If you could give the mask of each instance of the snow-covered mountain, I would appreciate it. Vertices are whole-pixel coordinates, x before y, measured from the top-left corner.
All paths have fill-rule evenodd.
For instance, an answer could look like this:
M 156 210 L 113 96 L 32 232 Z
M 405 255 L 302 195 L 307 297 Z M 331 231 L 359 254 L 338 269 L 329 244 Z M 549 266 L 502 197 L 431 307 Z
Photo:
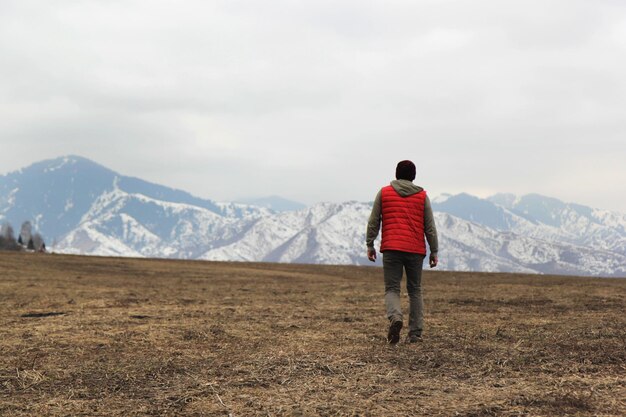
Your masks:
M 366 203 L 349 202 L 340 204 L 330 203 L 321 203 L 296 212 L 286 212 L 260 218 L 242 232 L 232 243 L 211 249 L 201 255 L 200 259 L 218 260 L 262 261 L 335 264 L 366 264 L 367 260 L 364 256 L 364 229 L 372 206 Z
M 590 275 L 626 277 L 626 254 L 582 246 L 558 240 L 551 240 L 554 236 L 539 237 L 539 232 L 522 234 L 504 230 L 498 230 L 442 212 L 435 212 L 435 219 L 438 230 L 441 262 L 444 269 L 453 270 L 497 272 L 513 271 L 518 272 L 576 275 Z M 544 225 L 539 225 L 539 230 L 543 229 Z
M 515 233 L 516 235 L 536 238 L 553 242 L 561 242 L 601 250 L 611 251 L 626 255 L 626 215 L 609 211 L 594 209 L 576 204 L 568 204 L 556 199 L 535 194 L 531 194 L 519 197 L 509 194 L 499 194 L 483 199 L 462 193 L 455 196 L 448 196 L 444 201 L 438 202 L 434 199 L 432 208 L 436 211 L 444 212 L 468 221 L 477 223 L 495 230 Z
M 80 224 L 66 235 L 53 249 L 67 253 L 124 256 L 170 257 L 190 259 L 196 258 L 210 247 L 226 242 L 261 215 L 267 215 L 267 212 L 257 211 L 236 216 L 220 214 L 202 207 L 195 206 L 190 204 L 164 201 L 152 198 L 136 193 L 130 193 L 117 188 L 102 194 L 82 218 Z
M 189 242 L 194 240 L 185 233 L 208 231 L 227 221 L 245 224 L 249 219 L 267 215 L 272 212 L 267 209 L 235 203 L 222 203 L 198 198 L 188 193 L 119 174 L 87 159 L 75 155 L 39 162 L 21 170 L 0 176 L 0 221 L 7 221 L 17 227 L 25 220 L 31 221 L 35 230 L 39 231 L 49 243 L 58 242 L 59 250 L 77 253 L 102 254 L 188 257 L 194 250 L 188 249 L 189 243 L 177 245 L 177 240 Z M 141 243 L 154 242 L 157 236 L 159 243 L 158 247 L 143 247 Z
M 0 177 L 0 221 L 9 221 L 16 226 L 28 219 L 50 244 L 55 239 L 54 251 L 79 254 L 221 260 L 348 264 L 370 264 L 365 257 L 364 236 L 371 202 L 321 203 L 295 211 L 278 212 L 262 207 L 200 199 L 187 193 L 121 175 L 83 158 L 71 156 L 37 163 L 27 168 Z M 443 270 L 507 271 L 612 276 L 626 277 L 626 215 L 562 202 L 552 198 L 537 195 L 517 196 L 500 194 L 484 199 L 465 194 L 440 196 L 432 199 L 440 240 L 440 265 Z

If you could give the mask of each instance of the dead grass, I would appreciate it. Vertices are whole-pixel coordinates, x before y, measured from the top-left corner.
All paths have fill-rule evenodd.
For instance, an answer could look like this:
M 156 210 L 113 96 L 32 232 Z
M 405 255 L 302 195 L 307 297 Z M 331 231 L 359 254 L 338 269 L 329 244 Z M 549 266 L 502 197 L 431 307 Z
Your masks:
M 498 274 L 426 272 L 424 278 L 427 328 L 422 343 L 392 347 L 385 343 L 382 273 L 380 268 L 95 258 L 0 252 L 0 416 L 132 415 L 382 415 L 493 416 L 626 415 L 626 280 Z

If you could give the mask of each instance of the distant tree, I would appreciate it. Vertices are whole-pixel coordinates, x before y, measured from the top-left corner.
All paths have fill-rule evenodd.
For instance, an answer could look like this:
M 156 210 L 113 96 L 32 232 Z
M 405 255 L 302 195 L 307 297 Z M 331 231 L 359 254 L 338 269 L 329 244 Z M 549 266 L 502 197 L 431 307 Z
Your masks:
M 22 224 L 20 231 L 20 237 L 22 238 L 22 242 L 27 242 L 31 239 L 32 235 L 32 225 L 30 221 L 24 221 Z
M 14 230 L 11 224 L 10 223 L 6 223 L 4 226 L 3 230 L 3 234 L 5 238 L 16 243 L 15 241 Z
M 39 251 L 44 243 L 43 237 L 39 233 L 35 233 L 32 238 L 35 250 Z
M 17 243 L 15 239 L 13 227 L 9 223 L 5 223 L 0 226 L 0 249 L 9 250 L 20 250 L 21 246 Z
M 6 222 L 0 225 L 0 249 L 9 250 L 23 250 L 25 245 L 24 242 L 28 242 L 26 246 L 29 250 L 39 251 L 43 249 L 45 252 L 45 244 L 43 238 L 40 233 L 33 233 L 33 229 L 31 224 L 29 221 L 25 221 L 22 225 L 18 239 L 15 239 L 14 230 L 10 224 Z

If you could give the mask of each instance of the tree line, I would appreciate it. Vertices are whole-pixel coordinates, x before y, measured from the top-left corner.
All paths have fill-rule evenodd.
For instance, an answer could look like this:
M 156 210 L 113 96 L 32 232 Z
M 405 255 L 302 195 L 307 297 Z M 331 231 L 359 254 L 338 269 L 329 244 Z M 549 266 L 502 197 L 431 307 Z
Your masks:
M 38 233 L 33 231 L 32 225 L 29 221 L 25 221 L 22 225 L 17 238 L 16 239 L 14 229 L 10 223 L 6 222 L 0 226 L 0 250 L 13 250 L 18 251 L 22 250 L 43 251 L 47 251 L 43 237 Z

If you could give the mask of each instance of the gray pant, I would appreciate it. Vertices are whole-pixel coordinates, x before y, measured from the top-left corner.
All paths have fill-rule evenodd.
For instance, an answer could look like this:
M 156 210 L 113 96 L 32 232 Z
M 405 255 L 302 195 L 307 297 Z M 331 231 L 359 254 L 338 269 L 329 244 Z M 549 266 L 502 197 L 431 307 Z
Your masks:
M 399 251 L 392 251 L 388 250 L 383 253 L 383 261 L 385 288 L 385 300 L 387 316 L 390 321 L 402 320 L 400 292 L 403 269 L 406 271 L 407 281 L 407 290 L 409 298 L 409 335 L 421 335 L 423 327 L 423 303 L 421 287 L 421 279 L 422 267 L 425 256 L 423 255 Z

